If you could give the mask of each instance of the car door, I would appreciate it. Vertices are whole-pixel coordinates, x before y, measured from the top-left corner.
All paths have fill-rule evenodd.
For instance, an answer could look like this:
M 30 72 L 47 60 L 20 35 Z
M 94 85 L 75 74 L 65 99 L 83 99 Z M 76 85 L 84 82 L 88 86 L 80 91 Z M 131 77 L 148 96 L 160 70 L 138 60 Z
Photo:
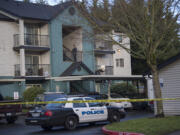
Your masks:
M 90 110 L 87 106 L 87 104 L 85 103 L 73 103 L 72 106 L 73 104 L 72 108 L 73 106 L 73 110 L 79 117 L 79 123 L 89 122 L 93 120 L 90 119 L 92 119 L 90 115 L 89 115 L 86 113 L 90 111 Z M 73 101 L 81 100 L 82 102 L 83 98 L 74 98 Z
M 102 121 L 107 120 L 108 116 L 107 107 L 106 106 L 102 106 L 102 104 L 100 103 L 88 103 L 88 107 L 91 112 L 90 114 L 91 118 L 91 121 Z M 87 98 L 84 99 L 86 100 L 95 100 L 95 99 L 87 97 Z

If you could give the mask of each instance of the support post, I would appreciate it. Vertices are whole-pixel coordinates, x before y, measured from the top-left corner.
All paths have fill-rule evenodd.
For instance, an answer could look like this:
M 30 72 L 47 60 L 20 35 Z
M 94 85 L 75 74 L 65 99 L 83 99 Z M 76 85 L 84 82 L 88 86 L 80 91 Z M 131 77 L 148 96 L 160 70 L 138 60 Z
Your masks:
M 25 52 L 24 48 L 21 48 L 20 51 L 20 70 L 21 76 L 25 76 Z M 19 45 L 24 45 L 24 21 L 20 19 L 19 22 Z

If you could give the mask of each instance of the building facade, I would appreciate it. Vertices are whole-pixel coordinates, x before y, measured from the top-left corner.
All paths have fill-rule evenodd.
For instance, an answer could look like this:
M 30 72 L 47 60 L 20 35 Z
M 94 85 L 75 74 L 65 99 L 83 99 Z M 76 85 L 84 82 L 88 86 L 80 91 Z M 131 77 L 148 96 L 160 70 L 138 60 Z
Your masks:
M 0 3 L 0 92 L 4 97 L 8 96 L 13 97 L 14 92 L 19 93 L 20 98 L 24 90 L 30 87 L 35 86 L 41 87 L 48 92 L 80 93 L 96 92 L 107 93 L 107 83 L 95 81 L 94 79 L 86 79 L 82 80 L 82 76 L 98 75 L 125 76 L 131 76 L 131 60 L 130 55 L 123 49 L 117 45 L 113 45 L 107 40 L 100 40 L 99 35 L 96 36 L 98 40 L 95 40 L 93 27 L 72 2 L 66 2 L 58 5 L 52 6 L 9 0 L 1 0 Z M 130 42 L 129 38 L 122 34 L 120 34 L 118 41 L 130 48 Z
M 98 35 L 96 36 L 95 49 L 96 68 L 97 72 L 99 69 L 99 74 L 104 75 L 110 75 L 127 76 L 131 76 L 131 57 L 129 53 L 124 49 L 118 45 L 112 43 L 112 40 L 108 40 L 102 39 L 103 35 Z M 125 34 L 121 33 L 117 33 L 113 32 L 113 40 L 117 41 L 118 42 L 127 48 L 130 49 L 130 40 Z
M 180 53 L 176 55 L 167 60 L 163 63 L 158 66 L 159 72 L 159 81 L 161 89 L 162 97 L 163 98 L 180 98 Z M 166 116 L 173 115 L 180 115 L 180 100 L 164 100 L 163 103 L 163 107 L 164 113 Z M 148 97 L 151 99 L 155 98 L 154 90 L 153 87 L 153 83 L 151 78 L 147 78 L 148 88 Z M 155 102 L 155 114 L 157 113 L 156 104 Z
M 92 33 L 93 31 L 88 21 L 84 18 L 76 7 L 70 2 L 63 3 L 55 6 L 39 5 L 31 3 L 19 2 L 11 0 L 7 1 L 3 0 L 0 3 L 0 74 L 0 91 L 3 96 L 13 96 L 13 92 L 19 92 L 20 96 L 27 87 L 36 86 L 41 86 L 47 91 L 58 91 L 68 93 L 78 90 L 85 90 L 82 88 L 86 86 L 86 90 L 90 90 L 94 91 L 95 87 L 94 81 L 55 81 L 54 78 L 68 76 L 77 76 L 94 74 L 94 65 L 95 61 L 93 52 L 94 46 L 93 38 L 86 37 L 84 33 Z M 75 54 L 72 53 L 73 48 L 76 48 Z

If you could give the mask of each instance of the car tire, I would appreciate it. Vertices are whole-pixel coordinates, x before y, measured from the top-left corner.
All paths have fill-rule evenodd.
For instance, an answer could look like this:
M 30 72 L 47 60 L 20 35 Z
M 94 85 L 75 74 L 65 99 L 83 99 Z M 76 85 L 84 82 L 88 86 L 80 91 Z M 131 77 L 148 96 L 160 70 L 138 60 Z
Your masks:
M 16 118 L 14 117 L 7 117 L 6 120 L 8 124 L 13 124 L 16 120 Z
M 68 116 L 65 121 L 65 128 L 69 130 L 74 130 L 76 127 L 78 123 L 78 120 L 76 116 Z
M 120 114 L 117 112 L 115 111 L 111 113 L 109 120 L 111 122 L 120 122 Z
M 52 129 L 53 127 L 53 126 L 41 125 L 41 128 L 46 131 L 48 131 Z

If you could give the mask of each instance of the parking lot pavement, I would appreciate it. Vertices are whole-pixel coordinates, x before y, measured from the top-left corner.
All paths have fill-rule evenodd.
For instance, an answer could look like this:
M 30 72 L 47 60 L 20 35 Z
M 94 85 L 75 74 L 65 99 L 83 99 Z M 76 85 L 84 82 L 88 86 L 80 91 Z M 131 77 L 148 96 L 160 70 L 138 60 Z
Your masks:
M 16 123 L 14 124 L 6 124 L 6 121 L 2 120 L 0 122 L 0 134 L 3 135 L 23 135 L 103 135 L 102 131 L 101 130 L 102 126 L 103 126 L 109 123 L 108 122 L 104 122 L 98 123 L 95 125 L 91 126 L 87 124 L 83 124 L 77 127 L 77 129 L 73 131 L 68 131 L 62 127 L 57 127 L 52 129 L 52 131 L 43 131 L 40 127 L 36 126 L 26 126 L 24 123 L 24 117 L 20 117 Z M 148 117 L 152 117 L 154 115 L 151 113 L 147 112 L 143 112 L 131 111 L 133 112 L 128 112 L 126 118 L 121 120 L 123 121 L 121 122 L 133 119 Z

